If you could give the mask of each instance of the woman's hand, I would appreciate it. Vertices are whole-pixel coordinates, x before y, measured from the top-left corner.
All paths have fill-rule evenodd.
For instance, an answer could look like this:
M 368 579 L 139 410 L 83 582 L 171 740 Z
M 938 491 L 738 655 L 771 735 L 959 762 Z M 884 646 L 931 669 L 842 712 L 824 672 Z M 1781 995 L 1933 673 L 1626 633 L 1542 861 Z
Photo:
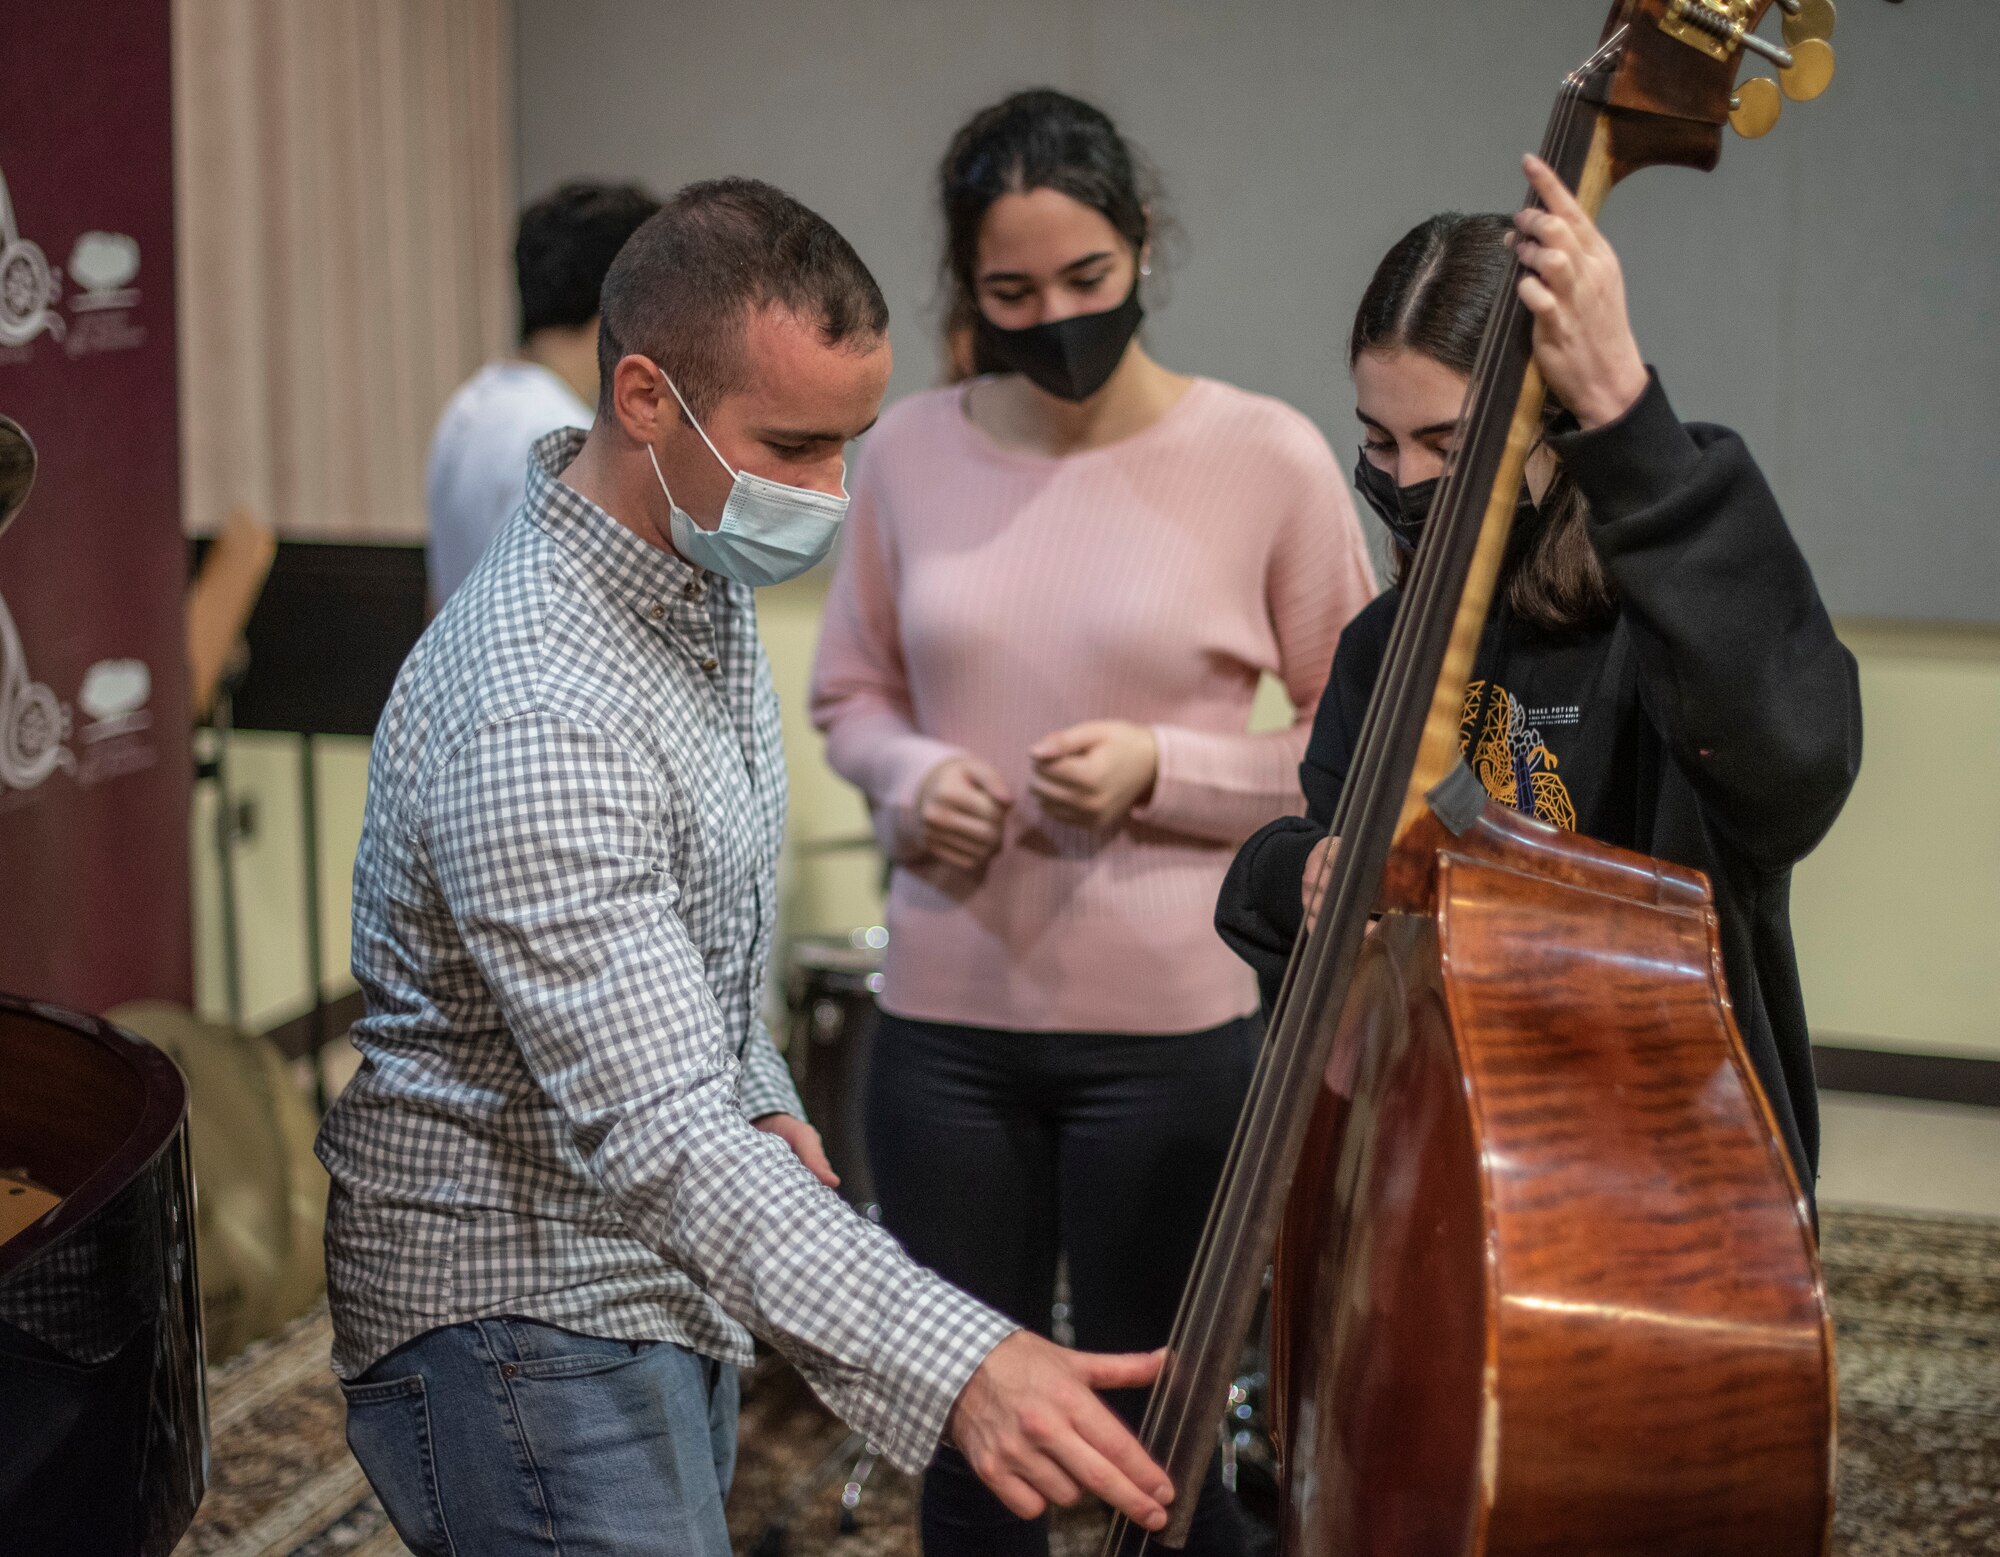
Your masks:
M 1006 815 L 1013 802 L 1008 786 L 997 770 L 974 756 L 959 756 L 942 761 L 927 774 L 918 791 L 917 808 L 926 853 L 970 873 L 980 871 L 1001 845 Z
M 1158 770 L 1158 743 L 1150 728 L 1123 721 L 1096 719 L 1048 734 L 1029 751 L 1036 771 L 1031 787 L 1046 813 L 1058 821 L 1093 829 L 1114 825 L 1151 793 Z
M 1310 934 L 1315 925 L 1331 872 L 1333 857 L 1339 846 L 1338 838 L 1328 837 L 1321 840 L 1314 846 L 1307 859 L 1301 883 L 1301 897 L 1304 916 L 1303 933 Z
M 1534 318 L 1534 356 L 1549 387 L 1586 430 L 1618 420 L 1643 396 L 1649 376 L 1630 326 L 1620 265 L 1615 253 L 1591 219 L 1547 164 L 1531 155 L 1524 160 L 1531 184 L 1547 208 L 1518 212 L 1511 241 L 1526 274 L 1519 284 L 1519 296 Z

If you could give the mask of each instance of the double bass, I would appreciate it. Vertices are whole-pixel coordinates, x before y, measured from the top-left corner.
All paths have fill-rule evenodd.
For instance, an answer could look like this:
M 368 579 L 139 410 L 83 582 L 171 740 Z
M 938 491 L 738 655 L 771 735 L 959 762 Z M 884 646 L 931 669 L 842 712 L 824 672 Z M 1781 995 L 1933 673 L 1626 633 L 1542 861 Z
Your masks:
M 1515 268 L 1488 322 L 1461 416 L 1459 445 L 1432 506 L 1336 816 L 1319 917 L 1296 945 L 1140 1435 L 1181 1493 L 1157 1535 L 1115 1518 L 1104 1557 L 1180 1548 L 1269 1266 L 1272 1402 L 1287 1557 L 1602 1557 L 1815 1557 L 1830 1538 L 1834 1414 L 1832 1339 L 1809 1208 L 1730 1011 L 1711 892 L 1700 873 L 1563 832 L 1495 805 L 1459 760 L 1460 710 L 1545 397 Z M 1650 165 L 1715 166 L 1725 123 L 1757 135 L 1775 119 L 1777 83 L 1735 78 L 1746 51 L 1772 59 L 1788 96 L 1815 96 L 1831 72 L 1828 0 L 1785 0 L 1787 48 L 1755 33 L 1773 0 L 1617 0 L 1596 52 L 1562 83 L 1541 155 L 1594 217 L 1613 184 Z

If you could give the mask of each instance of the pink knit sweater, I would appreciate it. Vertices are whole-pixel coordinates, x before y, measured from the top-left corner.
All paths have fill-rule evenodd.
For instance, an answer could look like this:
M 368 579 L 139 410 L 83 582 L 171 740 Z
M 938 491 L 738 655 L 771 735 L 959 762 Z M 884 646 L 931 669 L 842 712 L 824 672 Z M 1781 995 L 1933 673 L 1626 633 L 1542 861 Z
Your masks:
M 1107 447 L 1059 458 L 1002 449 L 965 418 L 960 388 L 924 392 L 896 404 L 864 443 L 814 672 L 812 711 L 834 768 L 867 793 L 883 845 L 898 863 L 890 894 L 883 1008 L 910 1018 L 1019 1030 L 1166 1033 L 1203 1030 L 1256 1009 L 1255 979 L 1211 927 L 1217 891 L 1237 844 L 1264 822 L 1302 806 L 1296 771 L 1339 633 L 1376 589 L 1347 489 L 1327 444 L 1307 418 L 1283 403 L 1202 378 L 1151 428 Z M 1100 717 L 1148 724 L 1159 742 L 1154 792 L 1124 823 L 1097 833 L 1049 818 L 1031 795 L 1029 747 L 1048 732 Z M 1015 796 L 1001 849 L 978 878 L 922 856 L 913 801 L 931 768 L 957 753 L 975 753 L 1003 773 Z M 1245 733 L 1259 674 L 1279 674 L 1300 714 L 1284 732 Z

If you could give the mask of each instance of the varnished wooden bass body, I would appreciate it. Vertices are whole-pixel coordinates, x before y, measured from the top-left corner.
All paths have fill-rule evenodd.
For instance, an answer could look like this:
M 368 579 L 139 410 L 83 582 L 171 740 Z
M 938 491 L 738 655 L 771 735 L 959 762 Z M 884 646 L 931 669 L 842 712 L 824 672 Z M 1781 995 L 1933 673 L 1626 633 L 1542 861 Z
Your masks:
M 1387 913 L 1364 949 L 1286 1213 L 1273 1288 L 1273 1377 L 1290 1557 L 1635 1554 L 1762 1557 L 1823 1550 L 1830 1504 L 1833 1358 L 1810 1221 L 1778 1133 L 1730 1016 L 1709 892 L 1700 875 L 1589 841 L 1489 804 L 1458 838 L 1433 821 L 1391 863 Z

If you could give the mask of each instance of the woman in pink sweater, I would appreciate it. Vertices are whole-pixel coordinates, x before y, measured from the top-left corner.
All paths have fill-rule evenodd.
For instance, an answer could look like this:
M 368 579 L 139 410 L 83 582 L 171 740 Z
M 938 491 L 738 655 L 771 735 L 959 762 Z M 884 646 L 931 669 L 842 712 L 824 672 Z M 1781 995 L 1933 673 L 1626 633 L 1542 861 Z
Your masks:
M 1236 846 L 1267 821 L 1302 807 L 1297 768 L 1338 634 L 1376 590 L 1346 487 L 1324 439 L 1303 415 L 1277 401 L 1164 368 L 1136 340 L 1153 220 L 1129 147 L 1099 110 L 1052 91 L 1032 91 L 979 113 L 958 134 L 940 170 L 955 317 L 972 324 L 976 378 L 896 405 L 866 441 L 815 671 L 812 708 L 835 768 L 865 791 L 894 868 L 882 1010 L 866 1107 L 869 1156 L 886 1224 L 922 1262 L 1027 1326 L 1047 1332 L 1059 1257 L 1067 1263 L 1077 1344 L 1100 1350 L 1147 1350 L 1165 1342 L 1260 1041 L 1254 979 L 1212 929 L 1213 903 Z M 1035 1497 L 996 1499 L 967 1468 L 965 1444 L 934 1461 L 922 1499 L 925 1549 L 933 1554 L 1046 1553 Z M 1211 1472 L 1190 1552 L 1239 1552 L 1241 1519 Z M 1246 733 L 1262 672 L 1281 676 L 1301 719 L 1275 734 Z

